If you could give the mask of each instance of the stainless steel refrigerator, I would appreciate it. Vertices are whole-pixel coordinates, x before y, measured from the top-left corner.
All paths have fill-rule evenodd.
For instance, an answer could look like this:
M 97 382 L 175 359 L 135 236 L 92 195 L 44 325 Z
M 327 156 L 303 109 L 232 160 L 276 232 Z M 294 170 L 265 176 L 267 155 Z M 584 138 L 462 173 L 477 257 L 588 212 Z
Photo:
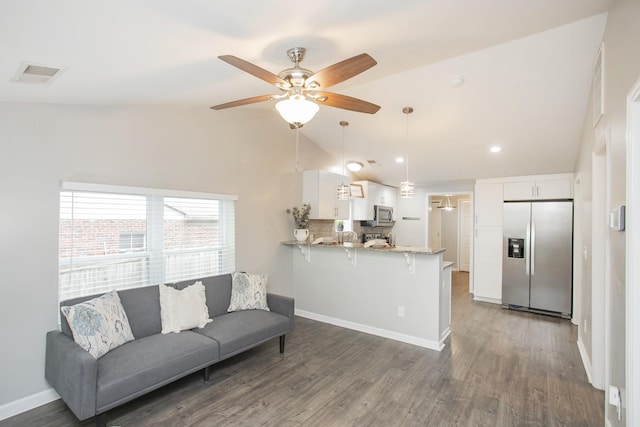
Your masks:
M 503 235 L 502 304 L 506 307 L 571 318 L 572 309 L 573 201 L 542 201 L 540 202 L 504 202 Z

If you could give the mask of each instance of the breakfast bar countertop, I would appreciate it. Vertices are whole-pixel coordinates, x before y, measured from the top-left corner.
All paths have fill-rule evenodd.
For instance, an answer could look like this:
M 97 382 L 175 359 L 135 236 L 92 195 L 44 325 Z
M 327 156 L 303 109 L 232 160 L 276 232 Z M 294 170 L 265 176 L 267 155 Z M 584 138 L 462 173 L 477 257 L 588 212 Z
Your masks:
M 296 240 L 290 240 L 288 241 L 282 241 L 281 244 L 295 246 L 311 246 L 346 249 L 360 249 L 368 251 L 375 251 L 391 253 L 397 252 L 398 253 L 406 253 L 432 255 L 439 254 L 445 252 L 445 248 L 436 248 L 438 249 L 424 247 L 402 246 L 400 245 L 384 247 L 367 247 L 362 243 L 354 243 L 346 242 L 341 244 L 335 243 L 326 244 L 326 243 L 313 244 L 306 241 L 301 242 Z

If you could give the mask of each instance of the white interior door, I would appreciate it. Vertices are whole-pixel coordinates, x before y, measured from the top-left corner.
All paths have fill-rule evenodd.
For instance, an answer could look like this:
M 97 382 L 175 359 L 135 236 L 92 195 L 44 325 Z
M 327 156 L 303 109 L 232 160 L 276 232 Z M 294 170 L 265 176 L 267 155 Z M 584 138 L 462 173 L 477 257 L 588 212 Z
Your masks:
M 460 200 L 458 204 L 459 212 L 459 221 L 460 229 L 458 234 L 459 238 L 459 242 L 458 246 L 459 250 L 459 270 L 469 272 L 470 268 L 471 241 L 472 237 L 472 217 L 470 200 Z

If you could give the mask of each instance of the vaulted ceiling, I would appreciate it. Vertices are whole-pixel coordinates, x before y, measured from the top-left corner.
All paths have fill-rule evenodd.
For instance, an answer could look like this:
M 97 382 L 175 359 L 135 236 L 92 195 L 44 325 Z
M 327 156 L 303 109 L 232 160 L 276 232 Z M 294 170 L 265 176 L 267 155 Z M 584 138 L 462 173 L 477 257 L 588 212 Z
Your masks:
M 272 86 L 217 59 L 219 55 L 232 54 L 275 73 L 291 66 L 285 50 L 299 46 L 308 49 L 302 66 L 315 71 L 366 51 L 379 63 L 364 73 L 333 87 L 331 91 L 367 100 L 383 107 L 373 116 L 324 106 L 300 131 L 337 158 L 342 158 L 343 133 L 338 121 L 345 120 L 351 123 L 344 132 L 345 157 L 366 164 L 359 176 L 394 185 L 405 178 L 405 165 L 394 162 L 396 157 L 409 155 L 409 178 L 417 184 L 440 181 L 572 171 L 588 109 L 593 63 L 599 47 L 610 0 L 401 0 L 395 1 L 369 0 L 306 2 L 243 0 L 232 2 L 196 0 L 120 0 L 100 2 L 81 0 L 7 0 L 0 3 L 0 102 L 25 102 L 88 105 L 189 105 L 203 108 L 233 100 L 276 92 Z M 23 61 L 67 68 L 59 78 L 45 86 L 18 84 L 10 81 Z M 237 114 L 240 109 L 272 109 L 274 119 L 287 126 L 273 109 L 274 100 L 222 111 L 211 111 L 212 116 Z M 400 110 L 411 105 L 415 111 L 407 118 Z M 452 79 L 460 75 L 465 83 L 453 88 Z M 493 144 L 503 147 L 499 154 L 488 152 Z M 375 160 L 379 167 L 370 167 L 366 160 Z

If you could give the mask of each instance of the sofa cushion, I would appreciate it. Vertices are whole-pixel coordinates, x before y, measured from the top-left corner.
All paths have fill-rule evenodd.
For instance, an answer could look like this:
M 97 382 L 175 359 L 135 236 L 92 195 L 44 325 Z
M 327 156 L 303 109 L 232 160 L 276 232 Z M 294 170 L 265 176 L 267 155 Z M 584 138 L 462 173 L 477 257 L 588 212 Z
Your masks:
M 127 316 L 116 291 L 111 291 L 99 297 L 70 306 L 62 306 L 61 310 L 67 320 L 75 342 L 97 359 L 113 349 L 134 339 Z
M 156 285 L 118 291 L 119 295 L 124 308 L 127 314 L 132 331 L 136 339 L 151 335 L 156 334 L 161 332 L 161 322 L 159 296 L 159 290 L 157 285 Z
M 97 412 L 102 412 L 124 402 L 212 364 L 219 360 L 219 348 L 217 342 L 205 336 L 189 331 L 185 331 L 178 334 L 155 334 L 132 341 L 111 351 L 98 360 L 97 400 L 96 405 Z
M 213 322 L 200 329 L 194 331 L 214 339 L 220 344 L 220 360 L 225 359 L 268 340 L 286 333 L 289 329 L 289 318 L 279 314 L 262 310 L 250 310 L 230 313 L 215 317 Z
M 235 311 L 257 309 L 270 311 L 267 302 L 267 290 L 268 274 L 251 274 L 243 272 L 234 272 L 232 275 L 232 291 L 230 303 L 228 310 L 230 312 Z
M 158 285 L 127 289 L 118 291 L 119 298 L 128 318 L 130 327 L 133 334 L 136 339 L 161 332 L 161 322 Z M 92 299 L 99 296 L 94 294 L 62 301 L 59 306 L 65 306 L 72 305 Z M 61 331 L 72 337 L 72 333 L 65 317 L 61 313 Z
M 206 302 L 208 309 L 210 318 L 227 313 L 227 309 L 230 303 L 232 283 L 231 274 L 222 274 L 224 275 L 211 276 L 201 279 L 197 279 L 202 282 L 205 287 Z M 176 289 L 182 289 L 194 283 L 192 280 L 179 282 L 173 285 Z
M 201 328 L 211 321 L 205 299 L 205 289 L 201 282 L 199 281 L 181 290 L 178 290 L 172 287 L 164 285 L 159 285 L 160 302 L 161 310 L 162 334 L 174 333 L 198 327 Z

